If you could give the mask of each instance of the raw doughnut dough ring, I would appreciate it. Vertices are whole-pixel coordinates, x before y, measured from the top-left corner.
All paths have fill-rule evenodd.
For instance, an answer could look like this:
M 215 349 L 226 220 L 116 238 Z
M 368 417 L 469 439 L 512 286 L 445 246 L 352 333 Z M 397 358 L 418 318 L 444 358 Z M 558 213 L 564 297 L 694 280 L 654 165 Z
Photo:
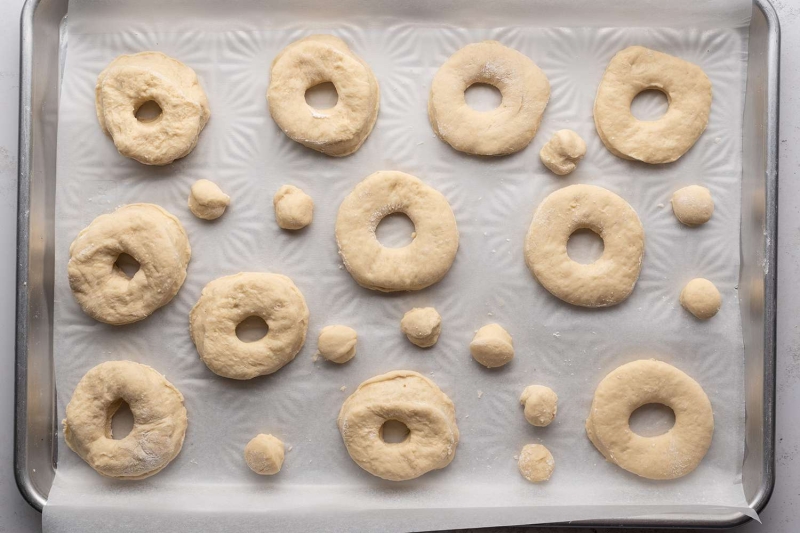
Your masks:
M 348 452 L 353 460 L 363 469 L 380 478 L 395 481 L 414 479 L 432 470 L 446 467 L 453 459 L 459 439 L 459 432 L 456 423 L 454 405 L 435 383 L 418 373 L 411 371 L 394 371 L 366 380 L 344 403 L 338 416 L 338 426 Z M 386 443 L 382 437 L 383 424 L 391 420 L 399 421 L 408 427 L 410 433 L 402 443 Z
M 571 304 L 587 307 L 605 307 L 620 303 L 630 295 L 639 276 L 644 249 L 644 232 L 637 214 L 625 200 L 608 190 L 592 185 L 573 185 L 555 191 L 542 201 L 535 213 L 525 243 L 525 257 L 528 267 L 539 282 L 555 296 Z M 603 238 L 604 248 L 602 256 L 591 264 L 581 264 L 571 259 L 567 252 L 567 243 L 573 232 L 587 227 Z
M 283 275 L 267 273 L 241 273 L 212 280 L 204 287 L 199 300 L 190 313 L 190 333 L 201 359 L 215 373 L 224 377 L 242 380 L 273 373 L 294 359 L 304 344 L 308 326 L 309 312 L 302 294 L 290 279 Z M 236 336 L 236 327 L 243 321 L 252 316 L 258 316 L 266 322 L 269 330 L 264 337 L 254 342 L 243 342 Z
M 550 86 L 546 76 L 530 58 L 496 41 L 485 41 L 465 46 L 450 57 L 437 72 L 432 83 L 428 106 L 429 119 L 435 134 L 455 149 L 467 153 L 479 155 L 507 155 L 525 148 L 535 136 L 550 95 Z M 474 110 L 466 103 L 464 93 L 472 84 L 485 83 L 496 87 L 502 95 L 501 104 L 494 110 L 483 112 Z
M 710 447 L 714 426 L 712 407 L 708 398 L 700 385 L 685 373 L 666 363 L 652 359 L 636 361 L 620 366 L 605 377 L 596 389 L 586 427 L 588 437 L 607 460 L 639 476 L 651 479 L 674 479 L 684 476 L 696 468 Z M 633 432 L 629 425 L 630 416 L 637 408 L 650 403 L 662 404 L 671 408 L 675 415 L 675 425 L 664 434 L 653 437 L 643 437 Z
M 335 230 L 339 252 L 348 271 L 359 284 L 367 288 L 385 292 L 419 290 L 438 282 L 450 268 L 457 252 L 459 236 L 453 211 L 443 195 L 413 176 L 398 171 L 380 171 L 364 178 L 344 200 L 339 208 Z M 415 225 L 415 237 L 409 245 L 401 248 L 388 248 L 381 245 L 375 234 L 377 226 L 385 216 L 402 211 Z
M 352 52 L 344 41 L 331 35 L 312 35 L 290 44 L 277 55 L 272 64 L 267 98 L 271 116 L 289 138 L 307 147 L 332 156 L 347 156 L 357 151 L 370 134 L 377 119 L 380 97 L 378 82 L 369 66 L 360 58 Z M 334 85 L 338 94 L 338 101 L 332 109 L 316 110 L 306 103 L 305 94 L 308 89 L 328 81 Z
M 610 62 L 599 85 L 594 106 L 594 120 L 598 134 L 608 150 L 618 157 L 653 164 L 674 162 L 693 146 L 707 126 L 712 100 L 712 86 L 709 79 L 700 67 L 676 57 L 639 46 L 631 46 L 617 53 Z M 670 107 L 661 118 L 651 121 L 638 120 L 631 112 L 631 103 L 638 94 L 651 88 L 665 93 Z
M 65 440 L 68 446 L 101 475 L 114 478 L 133 480 L 142 479 L 158 473 L 181 451 L 188 422 L 183 396 L 165 377 L 149 366 L 129 361 L 111 361 L 102 363 L 88 371 L 79 382 L 66 409 L 66 417 L 63 422 Z M 128 404 L 133 415 L 134 425 L 129 434 L 122 439 L 114 440 L 111 433 L 111 419 L 124 400 Z
M 99 216 L 87 227 L 81 231 L 71 245 L 68 266 L 69 283 L 75 297 L 85 313 L 102 322 L 115 325 L 127 324 L 141 320 L 169 302 L 177 293 L 184 282 L 191 251 L 186 233 L 179 220 L 162 208 L 153 204 L 131 204 L 120 207 L 112 213 Z M 140 268 L 130 280 L 114 263 L 121 253 L 129 254 L 140 263 Z

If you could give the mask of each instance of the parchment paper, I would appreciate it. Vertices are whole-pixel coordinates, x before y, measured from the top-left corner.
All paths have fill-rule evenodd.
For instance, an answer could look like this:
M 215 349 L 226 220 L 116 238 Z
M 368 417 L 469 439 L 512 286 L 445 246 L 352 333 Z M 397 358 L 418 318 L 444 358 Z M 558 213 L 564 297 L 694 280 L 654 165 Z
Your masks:
M 150 364 L 184 393 L 190 423 L 183 451 L 162 473 L 141 482 L 122 482 L 101 478 L 59 439 L 58 470 L 43 519 L 46 531 L 248 531 L 422 530 L 638 516 L 655 513 L 720 514 L 747 509 L 741 483 L 744 435 L 743 350 L 738 300 L 741 132 L 750 2 L 563 2 L 507 0 L 498 2 L 340 2 L 316 6 L 315 2 L 107 2 L 71 0 L 59 116 L 56 239 L 55 351 L 59 417 L 83 373 L 102 361 L 127 359 Z M 382 294 L 360 288 L 341 265 L 332 231 L 336 214 L 343 197 L 364 177 L 383 168 L 413 173 L 446 195 L 455 212 L 462 241 L 453 268 L 440 283 L 418 293 Z M 702 385 L 713 404 L 716 428 L 711 449 L 696 471 L 681 480 L 647 481 L 604 461 L 585 436 L 583 426 L 597 382 L 622 363 L 653 356 L 680 367 Z M 626 303 L 607 309 L 580 309 L 552 297 L 529 273 L 522 258 L 523 241 L 536 205 L 553 190 L 574 183 L 597 184 L 622 195 L 638 212 L 646 232 L 646 254 L 637 287 Z M 131 202 L 155 202 L 177 216 L 188 231 L 193 253 L 186 282 L 174 301 L 143 322 L 119 328 L 101 324 L 83 314 L 68 288 L 66 265 L 70 241 L 95 217 Z M 613 53 L 631 44 L 645 45 L 698 63 L 713 81 L 714 101 L 708 128 L 694 147 L 675 164 L 652 166 L 617 159 L 602 146 L 592 122 L 593 94 Z M 428 91 L 437 68 L 460 46 L 493 38 L 531 57 L 549 77 L 553 92 L 537 137 L 527 149 L 506 158 L 480 158 L 457 153 L 435 137 L 425 116 Z M 344 39 L 374 70 L 381 87 L 381 110 L 373 133 L 358 153 L 343 159 L 328 158 L 287 139 L 269 117 L 265 97 L 271 60 L 285 45 L 312 33 L 332 33 Z M 450 467 L 404 483 L 383 482 L 358 468 L 348 457 L 334 422 L 342 401 L 365 379 L 393 369 L 414 369 L 430 377 L 454 400 L 462 439 Z M 217 377 L 200 361 L 188 333 L 188 313 L 209 280 L 241 271 L 271 271 L 289 275 L 305 295 L 311 314 L 308 341 L 296 359 L 274 375 L 243 382 Z M 147 167 L 119 155 L 95 121 L 93 89 L 97 74 L 118 54 L 160 50 L 195 68 L 208 95 L 213 115 L 192 155 L 164 168 Z M 489 371 L 472 361 L 467 347 L 477 327 L 497 321 L 513 335 L 517 356 L 507 367 Z M 537 153 L 555 130 L 573 128 L 587 141 L 588 153 L 575 173 L 558 178 L 541 165 Z M 300 232 L 281 231 L 275 223 L 271 197 L 284 182 L 300 186 L 316 200 L 314 223 Z M 690 183 L 709 187 L 717 205 L 711 222 L 694 230 L 681 226 L 670 212 L 671 192 Z M 259 432 L 275 434 L 288 445 L 281 474 L 266 479 L 251 473 L 241 457 L 245 443 Z M 398 329 L 401 316 L 413 306 L 435 306 L 444 319 L 442 335 L 436 347 L 424 351 L 411 345 Z M 343 367 L 314 359 L 318 331 L 327 324 L 348 324 L 359 332 L 357 357 Z M 710 278 L 722 292 L 723 308 L 714 319 L 701 323 L 679 307 L 678 294 L 694 276 Z M 191 184 L 202 177 L 214 181 L 233 198 L 228 212 L 216 222 L 198 221 L 185 206 Z M 534 428 L 525 421 L 517 397 L 531 383 L 547 384 L 559 394 L 558 416 L 550 428 Z M 515 457 L 525 443 L 543 442 L 555 456 L 556 470 L 550 482 L 532 486 L 518 474 Z M 387 243 L 399 244 L 396 219 L 381 234 Z M 652 97 L 636 104 L 637 111 L 655 113 L 659 102 Z

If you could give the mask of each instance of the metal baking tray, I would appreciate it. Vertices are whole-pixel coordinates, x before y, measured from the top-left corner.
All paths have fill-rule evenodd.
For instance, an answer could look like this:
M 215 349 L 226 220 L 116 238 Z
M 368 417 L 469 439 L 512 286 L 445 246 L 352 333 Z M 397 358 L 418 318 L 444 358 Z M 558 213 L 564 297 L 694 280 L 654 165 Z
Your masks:
M 21 16 L 21 57 L 18 196 L 15 444 L 14 467 L 18 488 L 27 501 L 40 512 L 45 506 L 57 466 L 58 422 L 56 418 L 56 396 L 53 360 L 53 341 L 56 139 L 60 78 L 68 35 L 66 28 L 68 0 L 26 0 Z M 775 361 L 778 160 L 779 22 L 770 0 L 755 0 L 749 35 L 749 59 L 744 112 L 741 229 L 741 262 L 739 292 L 745 350 L 746 434 L 743 482 L 748 505 L 758 513 L 766 506 L 774 487 Z M 629 519 L 608 519 L 573 522 L 568 525 L 592 527 L 731 527 L 750 520 L 744 513 L 707 516 L 688 511 L 683 514 L 655 515 Z

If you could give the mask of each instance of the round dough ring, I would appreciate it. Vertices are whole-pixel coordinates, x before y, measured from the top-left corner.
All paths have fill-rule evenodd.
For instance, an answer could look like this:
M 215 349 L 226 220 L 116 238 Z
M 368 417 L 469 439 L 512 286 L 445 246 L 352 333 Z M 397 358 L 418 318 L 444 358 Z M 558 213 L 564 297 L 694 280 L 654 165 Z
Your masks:
M 524 254 L 528 267 L 539 282 L 553 295 L 571 304 L 586 307 L 608 307 L 624 301 L 632 292 L 640 272 L 644 249 L 644 231 L 636 212 L 625 200 L 610 191 L 593 185 L 571 185 L 554 192 L 544 199 L 535 212 L 526 239 Z M 603 239 L 604 249 L 602 256 L 591 264 L 581 264 L 571 259 L 567 252 L 567 244 L 571 234 L 580 229 L 591 229 Z
M 338 157 L 349 155 L 358 150 L 372 131 L 377 118 L 380 101 L 380 93 L 378 83 L 371 69 L 362 59 L 352 52 L 344 41 L 331 35 L 312 35 L 290 44 L 277 55 L 272 64 L 267 98 L 271 116 L 289 138 L 319 152 Z M 338 95 L 338 101 L 332 109 L 316 110 L 306 103 L 305 94 L 308 89 L 326 82 L 333 83 Z
M 433 80 L 428 103 L 429 120 L 436 135 L 455 149 L 464 152 L 477 155 L 507 155 L 525 148 L 535 136 L 550 95 L 550 85 L 544 72 L 527 56 L 496 41 L 485 41 L 465 46 L 454 54 L 440 67 Z M 472 84 L 483 83 L 496 87 L 502 95 L 501 104 L 495 109 L 483 112 L 471 108 L 466 102 L 464 93 Z
M 435 383 L 418 373 L 411 371 L 394 371 L 366 380 L 344 403 L 338 416 L 338 426 L 349 454 L 360 467 L 374 475 L 387 480 L 398 481 L 413 479 L 433 470 L 446 467 L 453 459 L 459 439 L 459 432 L 456 423 L 454 405 Z M 408 427 L 410 433 L 402 443 L 386 443 L 382 438 L 382 428 L 384 423 L 391 420 L 399 421 Z
M 419 290 L 438 282 L 449 270 L 454 260 L 458 247 L 459 235 L 453 211 L 443 195 L 414 176 L 396 171 L 379 171 L 365 178 L 343 201 L 338 212 L 335 230 L 339 251 L 345 266 L 355 280 L 364 287 L 385 292 Z M 388 248 L 381 245 L 376 236 L 376 228 L 383 218 L 398 211 L 406 214 L 414 224 L 416 235 L 411 243 L 401 248 Z
M 635 361 L 621 366 L 606 376 L 597 387 L 586 427 L 588 437 L 607 460 L 639 476 L 651 479 L 674 479 L 684 476 L 696 468 L 710 447 L 714 426 L 712 407 L 708 398 L 700 385 L 685 373 L 666 363 L 652 359 Z M 650 403 L 662 404 L 671 408 L 675 415 L 675 425 L 664 434 L 653 437 L 643 437 L 633 432 L 629 425 L 630 416 L 637 408 Z
M 120 207 L 112 213 L 99 216 L 87 227 L 81 231 L 71 245 L 68 266 L 69 283 L 75 297 L 85 313 L 102 322 L 115 325 L 126 324 L 142 320 L 167 303 L 175 296 L 184 282 L 191 251 L 186 233 L 179 220 L 161 207 L 153 204 L 131 204 Z M 114 263 L 121 253 L 129 254 L 140 263 L 140 268 L 130 280 Z
M 79 382 L 66 409 L 66 417 L 63 422 L 65 440 L 68 446 L 100 474 L 108 477 L 131 480 L 143 479 L 159 472 L 181 451 L 188 422 L 183 396 L 165 377 L 149 366 L 129 361 L 111 361 L 102 363 L 88 371 Z M 111 434 L 111 419 L 123 401 L 128 404 L 133 415 L 134 425 L 129 434 L 122 439 L 114 440 Z
M 302 294 L 289 277 L 270 273 L 240 273 L 219 278 L 208 283 L 203 289 L 199 300 L 190 313 L 190 334 L 200 356 L 209 369 L 220 376 L 242 380 L 273 373 L 294 359 L 304 344 L 308 326 L 309 312 Z M 244 342 L 237 337 L 236 328 L 243 321 L 252 316 L 259 316 L 267 324 L 268 332 L 264 337 L 254 342 Z
M 618 157 L 653 164 L 674 162 L 693 146 L 707 126 L 712 100 L 712 86 L 709 79 L 700 67 L 676 57 L 639 46 L 631 46 L 617 53 L 610 62 L 599 85 L 594 106 L 594 120 L 598 134 L 608 150 Z M 670 107 L 661 118 L 651 121 L 638 120 L 631 112 L 631 102 L 640 93 L 651 88 L 665 93 Z

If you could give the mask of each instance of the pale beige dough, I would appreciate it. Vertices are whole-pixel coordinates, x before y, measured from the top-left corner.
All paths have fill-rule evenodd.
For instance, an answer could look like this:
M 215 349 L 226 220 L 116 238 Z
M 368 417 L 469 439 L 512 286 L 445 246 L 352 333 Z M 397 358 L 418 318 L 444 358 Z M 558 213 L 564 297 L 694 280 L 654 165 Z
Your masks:
M 380 375 L 363 382 L 353 394 L 344 402 L 338 417 L 338 426 L 348 452 L 353 460 L 366 471 L 381 478 L 394 481 L 414 479 L 432 470 L 444 468 L 453 460 L 459 440 L 459 433 L 456 423 L 454 404 L 435 383 L 417 372 L 400 370 Z M 389 420 L 398 421 L 408 426 L 409 434 L 402 443 L 386 443 L 383 439 L 382 425 Z
M 312 222 L 314 203 L 312 198 L 300 189 L 292 185 L 282 185 L 274 196 L 273 200 L 276 222 L 280 228 L 290 230 L 296 230 L 301 229 L 307 226 Z
M 332 156 L 346 156 L 357 151 L 369 135 L 377 119 L 380 100 L 379 85 L 371 69 L 362 59 L 352 52 L 344 41 L 331 35 L 313 35 L 299 40 L 284 48 L 275 58 L 272 64 L 267 98 L 271 116 L 287 136 L 307 147 Z M 305 92 L 310 88 L 326 82 L 332 83 L 338 94 L 338 101 L 332 109 L 318 110 L 308 105 L 305 99 Z
M 661 361 L 651 359 L 636 361 L 622 365 L 607 375 L 596 388 L 586 427 L 588 437 L 607 460 L 639 476 L 651 479 L 672 479 L 684 476 L 696 468 L 710 447 L 714 426 L 712 407 L 706 394 L 698 383 L 677 368 Z M 652 437 L 643 437 L 633 432 L 629 425 L 630 416 L 638 408 L 649 403 L 664 404 L 675 413 L 675 425 L 664 434 Z
M 335 229 L 336 239 L 343 262 L 348 271 L 359 284 L 367 288 L 384 292 L 418 290 L 438 282 L 450 269 L 458 248 L 459 236 L 453 211 L 443 195 L 414 176 L 396 171 L 379 171 L 365 178 L 343 201 L 338 212 Z M 375 234 L 377 226 L 384 217 L 401 211 L 410 218 L 415 227 L 415 235 L 411 243 L 401 248 L 382 247 Z
M 424 308 L 414 308 L 406 313 L 401 320 L 401 330 L 413 344 L 425 348 L 433 346 L 438 340 L 441 330 L 441 317 L 435 308 L 429 307 Z
M 619 157 L 654 164 L 674 162 L 693 146 L 707 126 L 712 100 L 712 84 L 700 67 L 676 57 L 639 46 L 631 46 L 617 53 L 609 63 L 597 91 L 594 107 L 594 120 L 598 134 L 608 150 Z M 668 99 L 669 108 L 661 118 L 651 121 L 638 120 L 631 112 L 631 103 L 639 93 L 650 89 L 662 91 Z
M 536 483 L 549 480 L 552 475 L 555 466 L 553 457 L 550 451 L 544 446 L 540 444 L 529 444 L 524 446 L 519 456 L 518 463 L 518 467 L 520 472 L 526 480 Z
M 633 290 L 640 272 L 644 250 L 644 231 L 636 212 L 624 199 L 605 189 L 591 185 L 572 185 L 555 191 L 542 201 L 534 214 L 526 239 L 524 253 L 528 267 L 539 282 L 553 295 L 571 304 L 587 307 L 604 307 L 617 304 L 625 300 Z M 567 252 L 567 243 L 571 235 L 579 229 L 590 229 L 603 239 L 604 251 L 600 258 L 590 264 L 581 264 L 571 259 Z
M 473 358 L 479 363 L 488 368 L 494 368 L 502 366 L 506 364 L 512 360 L 514 356 L 514 351 L 512 338 L 510 334 L 498 324 L 489 324 L 479 329 L 470 343 L 470 352 Z
M 550 86 L 546 76 L 531 59 L 517 51 L 507 47 L 496 41 L 484 41 L 465 46 L 450 57 L 440 68 L 433 79 L 428 104 L 428 116 L 434 132 L 444 141 L 457 150 L 475 155 L 504 155 L 516 152 L 526 147 L 535 136 L 550 95 Z M 490 111 L 476 111 L 466 103 L 464 93 L 472 84 L 483 83 L 496 87 L 502 95 L 501 105 Z
M 284 459 L 284 443 L 279 439 L 270 434 L 259 434 L 248 442 L 245 448 L 244 453 L 245 460 L 249 468 L 254 472 L 260 475 L 272 475 L 276 474 L 281 470 Z
M 205 179 L 200 179 L 192 185 L 188 201 L 188 206 L 191 212 L 199 218 L 207 220 L 213 220 L 219 218 L 230 204 L 230 197 L 226 194 L 214 183 Z
M 65 443 L 96 471 L 105 476 L 119 479 L 136 480 L 156 474 L 178 455 L 182 447 L 188 422 L 183 396 L 165 377 L 149 366 L 130 361 L 110 361 L 99 364 L 87 372 L 79 382 L 66 408 L 66 417 L 63 421 Z M 111 419 L 123 402 L 128 403 L 135 422 L 129 434 L 117 441 L 112 437 Z
M 673 195 L 671 201 L 673 211 L 677 219 L 685 225 L 692 227 L 700 225 L 709 221 L 713 214 L 714 208 L 714 203 L 711 195 L 709 189 L 701 186 L 693 185 L 678 190 Z
M 532 425 L 539 427 L 544 427 L 549 425 L 556 418 L 558 397 L 554 391 L 548 387 L 539 385 L 530 385 L 524 390 L 520 398 L 520 404 L 524 406 L 524 415 L 527 421 Z
M 716 315 L 721 306 L 721 296 L 718 290 L 712 282 L 703 278 L 697 278 L 690 281 L 681 292 L 680 297 L 680 302 L 682 306 L 692 314 L 699 319 L 708 319 Z
M 556 132 L 540 151 L 540 159 L 546 167 L 559 176 L 567 175 L 575 170 L 579 161 L 583 158 L 586 153 L 587 148 L 583 139 L 574 131 L 568 129 L 564 129 Z
M 136 54 L 119 56 L 104 69 L 98 77 L 95 90 L 97 116 L 104 133 L 110 135 L 121 154 L 148 165 L 165 165 L 189 154 L 196 145 L 200 133 L 211 116 L 207 98 L 194 70 L 177 60 L 159 52 L 142 52 Z M 156 119 L 145 121 L 137 119 L 135 113 L 147 101 L 155 101 L 162 111 Z
M 248 272 L 219 278 L 208 283 L 203 289 L 199 300 L 190 313 L 190 333 L 201 359 L 215 374 L 234 379 L 244 380 L 275 372 L 294 359 L 304 344 L 308 326 L 309 312 L 302 294 L 289 277 L 277 274 Z M 258 316 L 267 324 L 268 332 L 264 337 L 254 342 L 244 342 L 237 337 L 236 328 L 240 323 L 251 316 Z
M 70 246 L 68 268 L 69 284 L 76 299 L 85 313 L 99 321 L 115 325 L 127 324 L 141 320 L 169 302 L 177 294 L 185 279 L 191 251 L 186 232 L 178 219 L 155 204 L 130 204 L 121 207 L 112 213 L 99 216 L 87 227 L 80 232 Z M 130 255 L 140 264 L 140 268 L 131 279 L 114 264 L 122 253 Z
M 357 332 L 353 329 L 349 327 L 341 325 L 325 326 L 320 332 L 318 339 L 318 352 L 326 359 L 335 363 L 345 363 L 353 358 L 356 354 Z

